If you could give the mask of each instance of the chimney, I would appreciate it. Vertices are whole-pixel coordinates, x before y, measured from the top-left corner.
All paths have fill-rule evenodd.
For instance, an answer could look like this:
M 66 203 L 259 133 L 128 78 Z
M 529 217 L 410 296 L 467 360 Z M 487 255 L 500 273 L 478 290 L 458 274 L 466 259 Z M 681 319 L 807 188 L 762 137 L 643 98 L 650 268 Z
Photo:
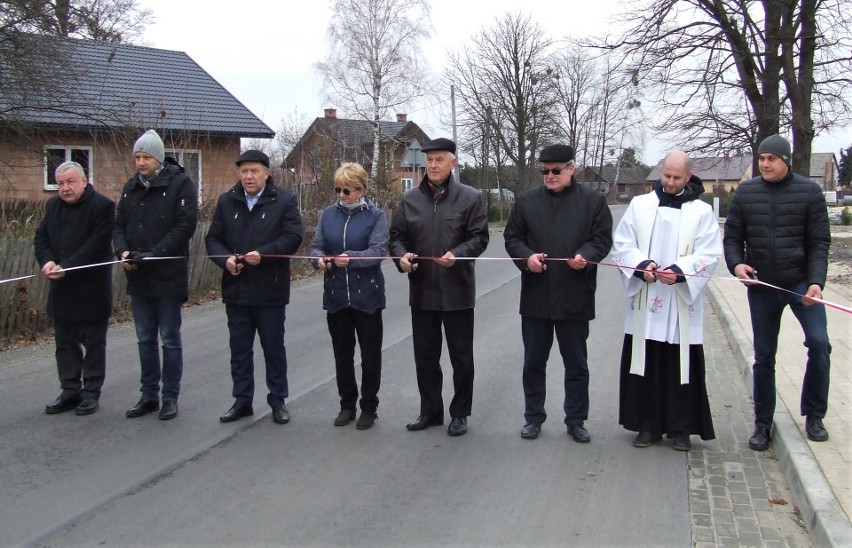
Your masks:
M 397 113 L 396 118 L 397 116 L 397 122 L 407 122 L 407 114 L 403 113 Z
M 324 111 L 324 116 L 327 118 L 334 118 L 338 117 L 336 115 L 337 109 L 333 108 L 325 108 Z

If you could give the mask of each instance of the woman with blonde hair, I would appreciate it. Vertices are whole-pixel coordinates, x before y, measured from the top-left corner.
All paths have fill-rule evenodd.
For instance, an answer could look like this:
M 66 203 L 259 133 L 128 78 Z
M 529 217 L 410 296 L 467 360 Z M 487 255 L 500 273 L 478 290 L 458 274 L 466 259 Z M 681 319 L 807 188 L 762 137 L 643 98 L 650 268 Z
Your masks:
M 321 212 L 315 235 L 309 250 L 314 267 L 324 272 L 323 308 L 327 311 L 327 321 L 332 343 L 341 411 L 334 421 L 335 426 L 345 426 L 355 419 L 359 393 L 354 364 L 356 336 L 361 350 L 362 377 L 360 399 L 361 413 L 355 426 L 358 430 L 370 429 L 377 418 L 378 395 L 381 379 L 381 360 L 383 333 L 382 311 L 385 307 L 385 287 L 381 264 L 388 250 L 388 226 L 385 213 L 367 197 L 368 174 L 358 163 L 344 163 L 334 173 L 336 201 Z

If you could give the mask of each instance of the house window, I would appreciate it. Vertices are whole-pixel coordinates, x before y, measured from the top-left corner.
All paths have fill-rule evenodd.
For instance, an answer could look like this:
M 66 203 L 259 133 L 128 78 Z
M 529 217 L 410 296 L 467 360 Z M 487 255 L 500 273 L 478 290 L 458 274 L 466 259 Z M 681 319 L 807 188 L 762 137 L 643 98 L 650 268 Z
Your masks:
M 55 177 L 55 171 L 58 166 L 67 161 L 74 161 L 80 164 L 83 168 L 87 178 L 90 183 L 94 183 L 91 166 L 92 148 L 83 146 L 77 147 L 53 145 L 49 145 L 45 147 L 44 176 L 44 189 L 50 191 L 56 191 L 58 188 Z
M 401 179 L 401 186 L 402 192 L 404 192 L 413 188 L 413 179 L 409 178 L 405 178 Z
M 201 176 L 202 172 L 201 168 L 202 164 L 201 151 L 196 149 L 167 149 L 164 154 L 173 158 L 183 167 L 186 174 L 196 184 L 198 195 L 198 202 L 201 203 L 202 199 L 202 180 Z

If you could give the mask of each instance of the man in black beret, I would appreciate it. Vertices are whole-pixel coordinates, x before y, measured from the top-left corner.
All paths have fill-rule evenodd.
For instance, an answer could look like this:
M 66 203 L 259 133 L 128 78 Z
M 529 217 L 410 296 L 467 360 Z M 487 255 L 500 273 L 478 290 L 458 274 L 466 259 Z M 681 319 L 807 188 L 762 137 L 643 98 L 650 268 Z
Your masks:
M 589 321 L 595 317 L 594 298 L 596 283 L 596 266 L 588 262 L 601 262 L 612 246 L 612 216 L 603 194 L 578 184 L 574 178 L 574 151 L 572 146 L 557 144 L 543 148 L 539 155 L 544 185 L 521 193 L 512 209 L 504 234 L 505 247 L 510 257 L 525 258 L 514 261 L 523 274 L 520 307 L 524 348 L 523 383 L 525 398 L 525 425 L 520 433 L 523 439 L 536 439 L 545 420 L 546 366 L 555 332 L 565 368 L 564 420 L 569 435 L 578 443 L 590 442 L 590 435 L 584 426 L 589 410 L 589 379 L 586 342 L 589 332 Z
M 471 414 L 474 375 L 473 346 L 475 291 L 474 260 L 455 261 L 457 257 L 478 257 L 485 249 L 489 240 L 486 209 L 479 191 L 454 180 L 453 169 L 456 165 L 456 143 L 443 137 L 424 143 L 422 150 L 426 156 L 426 174 L 419 185 L 404 194 L 394 215 L 390 232 L 389 250 L 399 270 L 408 274 L 410 291 L 415 368 L 421 400 L 419 416 L 406 426 L 409 431 L 416 431 L 443 424 L 442 374 L 440 363 L 443 325 L 453 370 L 454 394 L 449 410 L 452 419 L 448 427 L 449 436 L 461 436 L 467 432 L 467 417 Z
M 253 350 L 255 335 L 259 336 L 264 354 L 268 390 L 267 403 L 271 407 L 273 422 L 286 425 L 291 418 L 284 401 L 288 397 L 287 362 L 284 340 L 285 308 L 289 301 L 290 281 L 290 260 L 280 255 L 292 255 L 298 250 L 303 238 L 303 227 L 296 199 L 293 194 L 275 185 L 269 171 L 269 157 L 260 150 L 247 150 L 235 161 L 240 180 L 230 190 L 219 197 L 210 228 L 206 236 L 207 251 L 212 261 L 222 269 L 222 299 L 226 306 L 230 342 L 234 405 L 218 419 L 225 424 L 253 414 L 254 380 Z

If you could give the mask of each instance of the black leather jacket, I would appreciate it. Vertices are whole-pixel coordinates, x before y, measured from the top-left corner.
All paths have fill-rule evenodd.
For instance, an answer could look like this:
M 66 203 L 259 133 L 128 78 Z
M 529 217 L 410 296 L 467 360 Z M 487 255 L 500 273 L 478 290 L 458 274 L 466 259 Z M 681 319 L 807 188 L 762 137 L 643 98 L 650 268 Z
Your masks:
M 419 186 L 404 193 L 391 222 L 389 250 L 392 257 L 400 257 L 408 252 L 425 257 L 441 257 L 449 250 L 455 257 L 477 257 L 483 253 L 489 241 L 487 215 L 481 193 L 472 187 L 456 182 L 451 174 L 443 197 L 435 205 L 426 177 Z M 418 263 L 418 268 L 409 274 L 410 294 L 409 305 L 423 310 L 450 311 L 473 308 L 475 303 L 475 261 L 467 260 L 456 261 L 450 268 L 441 267 L 431 260 L 423 260 Z

